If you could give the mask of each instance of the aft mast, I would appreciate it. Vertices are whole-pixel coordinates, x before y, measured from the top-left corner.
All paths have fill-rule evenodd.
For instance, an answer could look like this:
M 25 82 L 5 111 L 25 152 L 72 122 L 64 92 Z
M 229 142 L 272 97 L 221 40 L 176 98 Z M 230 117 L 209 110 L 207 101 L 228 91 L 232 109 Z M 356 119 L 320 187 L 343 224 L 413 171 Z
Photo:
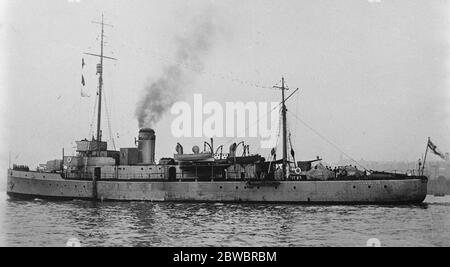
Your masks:
M 104 26 L 108 26 L 113 27 L 113 25 L 107 24 L 104 23 L 104 16 L 102 13 L 101 22 L 99 22 L 93 21 L 92 23 L 101 25 L 101 31 L 100 54 L 86 53 L 84 54 L 92 56 L 100 57 L 100 61 L 98 65 L 97 66 L 97 74 L 99 75 L 98 82 L 98 100 L 97 123 L 97 127 L 96 140 L 98 144 L 98 151 L 99 155 L 97 156 L 100 156 L 100 152 L 101 148 L 100 144 L 102 136 L 101 135 L 101 114 L 102 104 L 101 106 L 102 100 L 103 78 L 103 59 L 106 59 L 117 60 L 117 59 L 110 57 L 104 56 Z
M 282 164 L 283 174 L 283 178 L 286 179 L 287 177 L 287 164 L 288 166 L 287 159 L 287 120 L 286 115 L 287 111 L 285 103 L 285 90 L 289 90 L 289 88 L 285 87 L 285 81 L 283 76 L 282 78 L 282 85 L 281 87 L 275 86 L 273 87 L 276 88 L 281 89 L 282 95 L 282 124 L 283 130 L 282 128 L 283 155 Z

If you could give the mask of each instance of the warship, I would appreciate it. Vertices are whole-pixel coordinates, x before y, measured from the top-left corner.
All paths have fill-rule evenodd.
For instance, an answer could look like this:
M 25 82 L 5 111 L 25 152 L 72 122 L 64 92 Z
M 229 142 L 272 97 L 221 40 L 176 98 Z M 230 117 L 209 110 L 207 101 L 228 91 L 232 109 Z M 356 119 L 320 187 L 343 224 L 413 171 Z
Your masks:
M 277 160 L 274 151 L 271 158 L 267 160 L 259 154 L 250 154 L 249 146 L 242 142 L 232 144 L 227 153 L 223 153 L 224 145 L 215 147 L 213 138 L 204 143 L 203 152 L 198 146 L 194 146 L 191 153 L 184 153 L 183 144 L 177 143 L 173 157 L 162 158 L 157 163 L 155 158 L 156 142 L 156 132 L 149 128 L 139 129 L 134 147 L 109 150 L 107 142 L 102 141 L 101 124 L 103 73 L 103 60 L 112 58 L 104 56 L 103 49 L 104 24 L 102 16 L 101 27 L 101 47 L 100 54 L 89 54 L 101 58 L 97 66 L 98 82 L 97 129 L 95 138 L 76 141 L 76 156 L 65 156 L 63 151 L 62 158 L 48 161 L 39 168 L 32 170 L 26 165 L 14 165 L 7 170 L 7 194 L 12 198 L 83 199 L 97 201 L 158 201 L 181 202 L 241 202 L 329 204 L 415 204 L 423 202 L 427 193 L 427 177 L 420 173 L 409 172 L 404 174 L 363 170 L 349 166 L 330 167 L 323 165 L 320 158 L 307 161 L 295 161 L 293 148 L 288 154 L 289 141 L 286 115 L 287 111 L 285 94 L 286 88 L 283 77 L 281 86 L 276 88 L 281 89 L 282 149 L 282 158 Z M 243 153 L 237 153 L 239 147 L 243 147 Z

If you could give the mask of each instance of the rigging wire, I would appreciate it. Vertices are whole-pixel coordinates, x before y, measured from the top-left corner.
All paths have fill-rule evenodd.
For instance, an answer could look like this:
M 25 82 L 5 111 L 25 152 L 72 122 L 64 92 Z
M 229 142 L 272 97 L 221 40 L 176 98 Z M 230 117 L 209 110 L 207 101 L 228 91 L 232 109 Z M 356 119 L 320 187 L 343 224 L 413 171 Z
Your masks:
M 289 112 L 292 116 L 305 126 L 314 133 L 318 136 L 336 149 L 352 161 L 359 166 L 365 170 L 369 170 L 367 168 L 362 165 L 361 164 L 346 153 L 338 146 L 325 137 L 300 118 L 300 117 L 293 113 Z
M 114 103 L 114 91 L 112 86 L 109 86 L 108 95 L 110 100 L 108 105 L 108 101 L 108 100 L 105 95 L 105 107 L 107 119 L 109 135 L 110 136 L 110 140 L 112 143 L 114 150 L 116 150 L 116 143 L 115 136 L 113 132 L 113 129 L 111 121 L 112 115 L 115 114 L 114 109 L 114 105 L 109 105 L 110 104 L 113 103 Z M 112 106 L 111 110 L 107 107 L 109 106 Z M 116 76 L 112 75 L 110 76 L 114 77 Z M 106 90 L 102 91 L 105 92 Z
M 114 137 L 112 133 L 112 130 L 110 116 L 108 107 L 107 102 L 107 100 L 105 92 L 106 90 L 103 91 L 103 92 L 106 115 L 107 119 L 109 135 L 110 135 L 110 139 L 112 143 L 114 151 L 115 150 L 116 150 L 115 142 Z
M 266 158 L 270 159 L 273 158 L 273 160 L 276 160 L 276 157 L 278 145 L 281 138 L 282 121 L 283 120 L 279 119 L 278 124 L 278 129 L 277 133 L 274 147 L 270 149 L 268 153 L 268 157 Z M 275 151 L 275 155 L 272 155 L 272 149 L 276 150 Z M 280 109 L 279 116 L 280 118 L 282 115 Z
M 300 98 L 299 95 L 296 95 L 296 97 L 295 114 L 298 115 L 299 113 L 300 102 Z M 294 140 L 296 139 L 298 135 L 297 136 L 298 130 L 298 124 L 295 124 L 294 131 Z
M 254 123 L 247 125 L 247 127 L 243 129 L 243 131 L 238 132 L 237 136 L 239 136 L 239 134 L 245 134 L 250 127 L 250 126 L 254 126 L 255 124 L 259 123 L 260 120 L 264 119 L 275 110 L 281 105 L 282 105 L 282 102 L 280 102 L 268 112 L 264 114 L 264 115 L 260 117 L 258 115 L 258 118 Z M 237 139 L 237 137 L 230 137 L 226 139 L 225 138 L 226 142 L 225 145 L 231 144 L 233 141 Z M 298 88 L 292 92 L 286 99 L 285 97 L 285 102 L 286 102 L 299 90 Z M 271 90 L 273 88 L 272 86 Z M 281 113 L 281 108 L 280 111 Z M 280 122 L 282 121 L 281 119 Z M 280 127 L 279 128 L 280 130 Z
M 195 65 L 184 62 L 181 62 L 177 59 L 164 56 L 161 56 L 160 53 L 157 53 L 149 49 L 137 48 L 143 52 L 149 52 L 154 59 L 170 64 L 173 64 L 195 72 L 200 74 L 207 75 L 217 78 L 237 83 L 243 85 L 252 86 L 252 87 L 268 89 L 272 89 L 274 87 L 264 85 L 254 82 L 246 80 L 236 78 L 231 75 L 223 73 L 217 73 L 209 71 L 205 71 L 200 65 Z

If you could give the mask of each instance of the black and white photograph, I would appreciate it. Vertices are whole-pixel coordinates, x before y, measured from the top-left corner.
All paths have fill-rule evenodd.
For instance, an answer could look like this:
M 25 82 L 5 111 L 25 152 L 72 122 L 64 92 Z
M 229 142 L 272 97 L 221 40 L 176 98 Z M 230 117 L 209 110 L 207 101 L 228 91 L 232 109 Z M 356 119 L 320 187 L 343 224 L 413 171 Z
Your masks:
M 450 243 L 450 2 L 445 0 L 126 0 L 0 0 L 0 247 L 143 247 L 172 249 L 159 257 L 168 263 L 183 264 L 283 262 L 283 255 L 276 249 L 310 247 L 448 247 Z M 222 248 L 213 253 L 205 248 Z

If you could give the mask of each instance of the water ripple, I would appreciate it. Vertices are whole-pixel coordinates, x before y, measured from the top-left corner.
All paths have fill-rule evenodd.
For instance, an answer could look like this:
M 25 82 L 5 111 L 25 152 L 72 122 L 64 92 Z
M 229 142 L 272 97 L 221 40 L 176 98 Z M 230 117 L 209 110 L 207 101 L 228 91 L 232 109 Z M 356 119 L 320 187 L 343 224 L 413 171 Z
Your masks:
M 450 246 L 450 197 L 428 197 L 423 205 L 382 206 L 318 206 L 263 204 L 160 203 L 138 202 L 110 202 L 100 203 L 85 201 L 71 201 L 53 202 L 37 199 L 33 201 L 23 201 L 8 199 L 4 194 L 0 199 L 1 245 L 12 246 L 64 246 L 68 239 L 72 237 L 78 238 L 84 246 L 365 246 L 367 240 L 374 237 L 381 240 L 383 246 Z

